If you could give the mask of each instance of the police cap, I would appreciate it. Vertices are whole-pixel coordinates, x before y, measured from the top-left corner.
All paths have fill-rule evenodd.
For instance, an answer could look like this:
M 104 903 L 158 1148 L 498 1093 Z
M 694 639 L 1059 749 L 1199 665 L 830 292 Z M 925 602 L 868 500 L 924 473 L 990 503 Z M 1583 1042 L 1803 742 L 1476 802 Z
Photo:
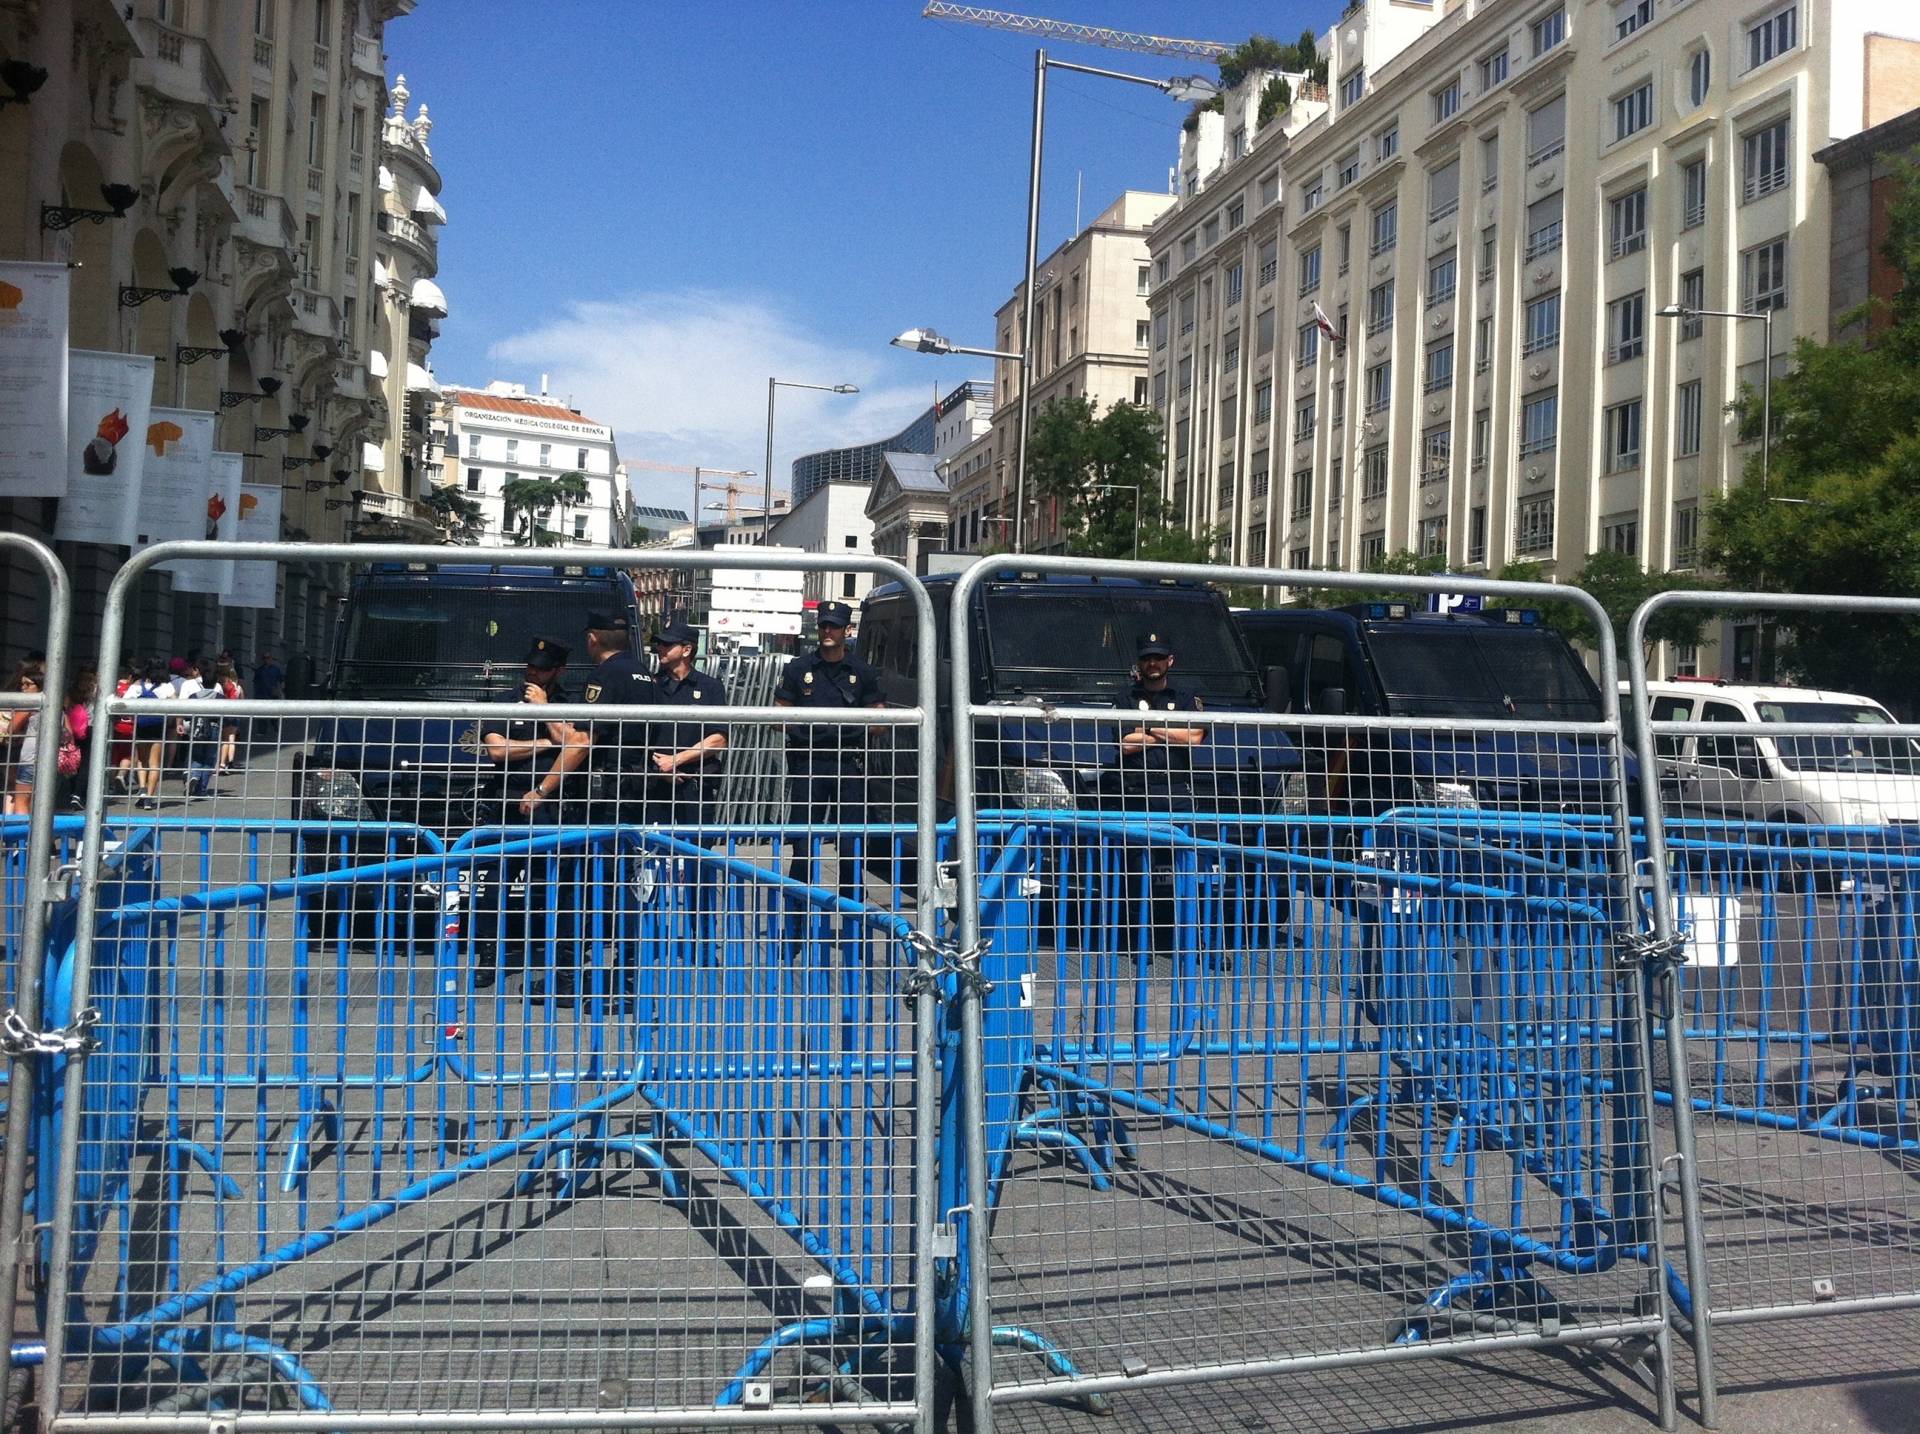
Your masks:
M 570 647 L 549 638 L 536 638 L 525 658 L 526 666 L 549 670 L 565 666 L 570 658 Z
M 833 626 L 844 628 L 850 625 L 852 613 L 849 604 L 837 601 L 827 601 L 819 604 L 816 613 L 817 624 L 822 627 Z
M 662 624 L 651 639 L 652 645 L 695 645 L 697 640 L 695 631 L 688 623 L 681 619 L 673 619 Z
M 629 616 L 624 612 L 589 612 L 585 626 L 590 631 L 629 631 L 631 626 Z
M 1156 631 L 1142 633 L 1137 645 L 1136 652 L 1138 657 L 1157 656 L 1172 656 L 1172 649 L 1164 635 Z

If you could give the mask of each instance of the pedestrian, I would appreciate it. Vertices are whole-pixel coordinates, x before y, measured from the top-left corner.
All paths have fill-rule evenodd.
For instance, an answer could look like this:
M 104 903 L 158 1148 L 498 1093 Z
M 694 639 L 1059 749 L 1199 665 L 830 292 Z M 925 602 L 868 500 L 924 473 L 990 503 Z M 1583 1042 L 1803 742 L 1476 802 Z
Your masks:
M 85 695 L 91 672 L 78 675 L 61 699 L 26 713 L 10 783 L 5 795 L 5 812 L 10 815 L 30 816 L 39 779 L 40 744 L 49 729 L 58 734 L 55 773 L 55 800 L 71 793 L 72 783 L 82 770 L 82 754 L 73 716 L 77 698 Z
M 134 716 L 133 744 L 136 808 L 153 810 L 157 805 L 167 741 L 168 723 L 164 715 L 156 713 L 149 715 L 136 709 Z M 156 659 L 148 663 L 144 672 L 129 690 L 129 696 L 137 701 L 169 699 L 176 694 L 166 662 Z
M 132 715 L 119 714 L 112 721 L 109 760 L 113 770 L 111 790 L 122 795 L 134 795 L 137 790 L 134 774 L 134 740 L 135 724 Z M 128 659 L 122 663 L 114 688 L 115 698 L 124 698 L 139 680 L 140 664 Z
M 237 764 L 241 720 L 230 716 L 223 721 L 220 753 L 216 771 L 222 773 L 233 770 Z M 242 700 L 246 695 L 231 657 L 227 656 L 217 662 L 214 671 L 214 678 L 223 699 L 230 701 Z
M 721 680 L 693 666 L 698 636 L 686 621 L 674 618 L 663 625 L 650 640 L 657 662 L 653 683 L 656 704 L 697 708 L 715 714 L 680 722 L 653 721 L 646 725 L 640 768 L 642 775 L 642 823 L 666 826 L 688 839 L 711 821 L 728 739 L 726 725 L 718 720 L 716 710 L 726 705 L 727 695 Z
M 848 896 L 858 887 L 863 837 L 845 831 L 866 824 L 869 798 L 865 758 L 866 726 L 860 725 L 795 722 L 786 725 L 789 819 L 797 828 L 787 870 L 788 877 L 821 885 L 823 842 L 834 841 L 839 859 L 838 888 Z M 851 610 L 844 602 L 828 601 L 817 607 L 818 641 L 816 649 L 785 664 L 773 700 L 777 707 L 835 710 L 884 707 L 885 698 L 878 672 L 847 650 Z
M 72 772 L 66 771 L 68 760 L 63 754 L 61 763 L 63 796 L 60 806 L 71 811 L 83 808 L 81 798 L 89 765 L 88 760 L 93 738 L 93 708 L 99 692 L 98 677 L 92 668 L 82 668 L 75 673 L 69 685 L 64 704 L 67 729 L 75 743 L 76 753 L 72 760 Z
M 182 725 L 185 748 L 185 794 L 190 798 L 203 798 L 214 795 L 213 781 L 217 770 L 224 737 L 225 723 L 222 717 L 211 712 L 183 719 Z M 201 658 L 190 685 L 183 684 L 182 695 L 196 704 L 209 704 L 224 700 L 224 692 L 217 679 L 215 665 L 210 659 Z

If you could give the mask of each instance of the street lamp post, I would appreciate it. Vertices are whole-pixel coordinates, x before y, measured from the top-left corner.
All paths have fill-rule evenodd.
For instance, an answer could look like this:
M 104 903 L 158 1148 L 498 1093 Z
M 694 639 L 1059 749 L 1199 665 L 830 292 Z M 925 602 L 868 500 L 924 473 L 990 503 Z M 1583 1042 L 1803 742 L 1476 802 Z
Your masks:
M 1130 557 L 1137 561 L 1140 555 L 1141 497 L 1141 484 L 1111 484 L 1101 483 L 1089 485 L 1089 491 L 1131 491 L 1133 495 L 1133 533 Z
M 769 375 L 768 388 L 765 447 L 765 461 L 763 467 L 763 545 L 769 545 L 773 518 L 772 486 L 775 395 L 777 387 L 787 387 L 842 394 L 855 394 L 859 392 L 857 385 L 839 384 L 831 385 L 782 380 Z
M 1713 318 L 1736 322 L 1759 321 L 1763 324 L 1764 352 L 1762 394 L 1763 405 L 1761 490 L 1763 495 L 1768 493 L 1770 475 L 1771 420 L 1771 389 L 1773 348 L 1771 333 L 1773 312 L 1770 308 L 1754 313 L 1705 309 L 1673 304 L 1656 310 L 1656 316 L 1671 319 Z

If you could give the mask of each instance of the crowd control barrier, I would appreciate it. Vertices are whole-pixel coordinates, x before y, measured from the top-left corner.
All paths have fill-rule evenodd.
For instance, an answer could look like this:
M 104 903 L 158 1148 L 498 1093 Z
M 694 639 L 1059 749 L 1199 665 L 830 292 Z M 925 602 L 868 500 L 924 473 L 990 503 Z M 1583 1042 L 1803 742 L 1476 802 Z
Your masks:
M 1710 682 L 1653 688 L 1638 639 L 1659 614 L 1686 607 L 1753 617 L 1835 615 L 1856 621 L 1920 618 L 1920 601 L 1669 592 L 1635 613 L 1631 689 L 1636 725 L 1657 757 L 1640 772 L 1655 889 L 1667 894 L 1651 911 L 1668 958 L 1653 1093 L 1684 1155 L 1688 1250 L 1697 1253 L 1696 1298 L 1688 1309 L 1701 1372 L 1703 1418 L 1717 1417 L 1713 1331 L 1758 1321 L 1920 1308 L 1920 1192 L 1913 1175 L 1920 1152 L 1920 925 L 1920 727 L 1896 725 L 1877 704 L 1836 694 L 1775 692 L 1749 712 Z
M 1653 1198 L 1655 1161 L 1646 1114 L 1644 972 L 1636 957 L 1621 728 L 1611 699 L 1558 719 L 1475 713 L 1448 720 L 1235 710 L 1169 711 L 1113 705 L 954 702 L 962 947 L 982 954 L 962 1011 L 978 1061 L 968 1075 L 970 1239 L 975 1428 L 991 1427 L 994 1406 L 1043 1399 L 1141 1397 L 1160 1387 L 1497 1347 L 1604 1344 L 1649 1370 L 1666 1420 L 1675 1414 L 1665 1306 L 1670 1279 Z M 1299 576 L 1024 556 L 1021 575 L 1274 584 Z M 1416 805 L 1443 791 L 1471 805 L 1468 784 L 1519 809 L 1501 831 Z M 969 672 L 969 601 L 993 576 L 988 564 L 964 574 L 951 601 L 954 671 Z M 1011 768 L 1054 752 L 1088 800 L 1030 800 L 1050 786 Z M 1522 603 L 1548 595 L 1525 585 L 1487 584 L 1487 594 Z M 1133 653 L 1120 602 L 1109 645 Z M 1420 595 L 1442 584 L 1379 580 Z
M 863 799 L 859 753 L 883 736 L 933 773 L 932 726 L 911 690 L 885 708 L 808 713 L 803 733 L 837 762 L 833 807 L 800 820 L 745 826 L 676 783 L 601 781 L 702 735 L 579 700 L 579 682 L 545 702 L 350 698 L 321 702 L 141 700 L 140 714 L 177 724 L 187 746 L 230 727 L 245 758 L 152 811 L 111 790 L 103 757 L 92 764 L 74 941 L 58 959 L 76 1001 L 105 994 L 98 1051 L 60 1067 L 62 1111 L 46 1124 L 49 1207 L 41 1415 L 46 1427 L 196 1427 L 228 1412 L 302 1427 L 569 1422 L 639 1425 L 762 1422 L 930 1427 L 935 1354 L 934 1177 L 936 1012 L 947 977 L 935 926 L 933 792 Z M 414 563 L 445 559 L 443 550 L 172 546 L 137 556 L 115 579 L 102 658 L 115 660 L 127 597 L 143 565 L 176 557 Z M 154 875 L 144 893 L 97 883 L 102 837 L 141 831 Z M 543 813 L 511 783 L 484 783 L 524 751 L 550 754 L 556 807 Z M 694 724 L 782 742 L 792 711 L 735 704 Z M 916 595 L 925 632 L 933 627 L 923 590 L 891 562 L 863 560 Z M 528 554 L 472 550 L 462 564 L 527 564 Z M 557 766 L 584 732 L 598 763 Z M 567 553 L 568 566 L 616 565 L 632 555 Z M 106 696 L 98 714 L 108 721 L 136 704 Z M 741 554 L 757 566 L 817 561 Z

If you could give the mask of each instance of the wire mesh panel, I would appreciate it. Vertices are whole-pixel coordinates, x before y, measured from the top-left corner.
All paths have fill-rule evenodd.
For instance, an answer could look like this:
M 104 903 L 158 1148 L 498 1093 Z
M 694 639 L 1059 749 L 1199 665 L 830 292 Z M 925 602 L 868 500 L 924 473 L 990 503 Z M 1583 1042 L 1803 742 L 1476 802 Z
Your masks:
M 1774 685 L 1651 681 L 1636 658 L 1632 692 L 1647 760 L 1641 779 L 1667 900 L 1658 911 L 1673 967 L 1654 1085 L 1657 1100 L 1693 1148 L 1691 1228 L 1697 1307 L 1709 1324 L 1920 1303 L 1919 1105 L 1920 987 L 1915 918 L 1920 899 L 1920 727 L 1903 726 L 1871 695 Z M 1900 618 L 1920 616 L 1920 604 L 1903 601 L 1675 594 L 1640 610 L 1637 623 L 1672 605 Z
M 978 1225 L 971 1226 L 991 1318 L 971 1307 L 975 1336 L 992 1346 L 989 1399 L 1102 1398 L 1120 1391 L 1492 1343 L 1607 1342 L 1636 1360 L 1661 1348 L 1664 1269 L 1653 1192 L 1639 970 L 1619 959 L 1631 927 L 1618 720 L 1590 681 L 1576 720 L 1516 719 L 1509 710 L 1420 717 L 1395 698 L 1467 689 L 1390 685 L 1377 710 L 1264 711 L 1181 686 L 1181 659 L 1205 640 L 1192 630 L 1175 649 L 1150 609 L 1185 599 L 1153 588 L 1140 629 L 1119 635 L 1134 670 L 1117 695 L 1079 677 L 1091 700 L 995 701 L 1001 674 L 986 670 L 957 729 L 963 858 L 971 854 L 981 956 Z M 1086 605 L 1086 582 L 1194 579 L 1181 569 L 1020 560 Z M 1435 645 L 1475 639 L 1482 628 L 1436 620 L 1403 630 Z M 989 594 L 980 607 L 990 661 L 1002 654 Z M 1294 684 L 1269 664 L 1267 708 Z M 955 650 L 960 652 L 965 581 L 954 598 Z
M 100 716 L 146 722 L 162 747 L 158 785 L 117 786 L 99 759 L 89 800 L 89 909 L 61 958 L 62 984 L 99 1005 L 103 1048 L 72 1068 L 43 1129 L 44 1159 L 62 1165 L 48 1299 L 67 1316 L 53 1334 L 43 1413 L 68 1428 L 103 1420 L 198 1428 L 212 1412 L 353 1416 L 365 1423 L 594 1421 L 596 1427 L 721 1421 L 759 1410 L 811 1424 L 908 1423 L 931 1410 L 924 1183 L 932 1164 L 932 1007 L 925 1001 L 917 852 L 931 849 L 931 794 L 817 824 L 723 822 L 717 772 L 731 746 L 779 746 L 791 715 L 720 691 L 698 712 L 586 689 L 620 670 L 606 661 L 572 687 L 537 635 L 493 702 L 455 683 L 429 701 L 363 692 L 312 704 L 175 693 L 105 696 Z M 926 724 L 910 691 L 895 708 L 809 715 L 805 733 L 843 727 L 910 746 Z M 138 881 L 109 879 L 120 851 L 138 850 Z

